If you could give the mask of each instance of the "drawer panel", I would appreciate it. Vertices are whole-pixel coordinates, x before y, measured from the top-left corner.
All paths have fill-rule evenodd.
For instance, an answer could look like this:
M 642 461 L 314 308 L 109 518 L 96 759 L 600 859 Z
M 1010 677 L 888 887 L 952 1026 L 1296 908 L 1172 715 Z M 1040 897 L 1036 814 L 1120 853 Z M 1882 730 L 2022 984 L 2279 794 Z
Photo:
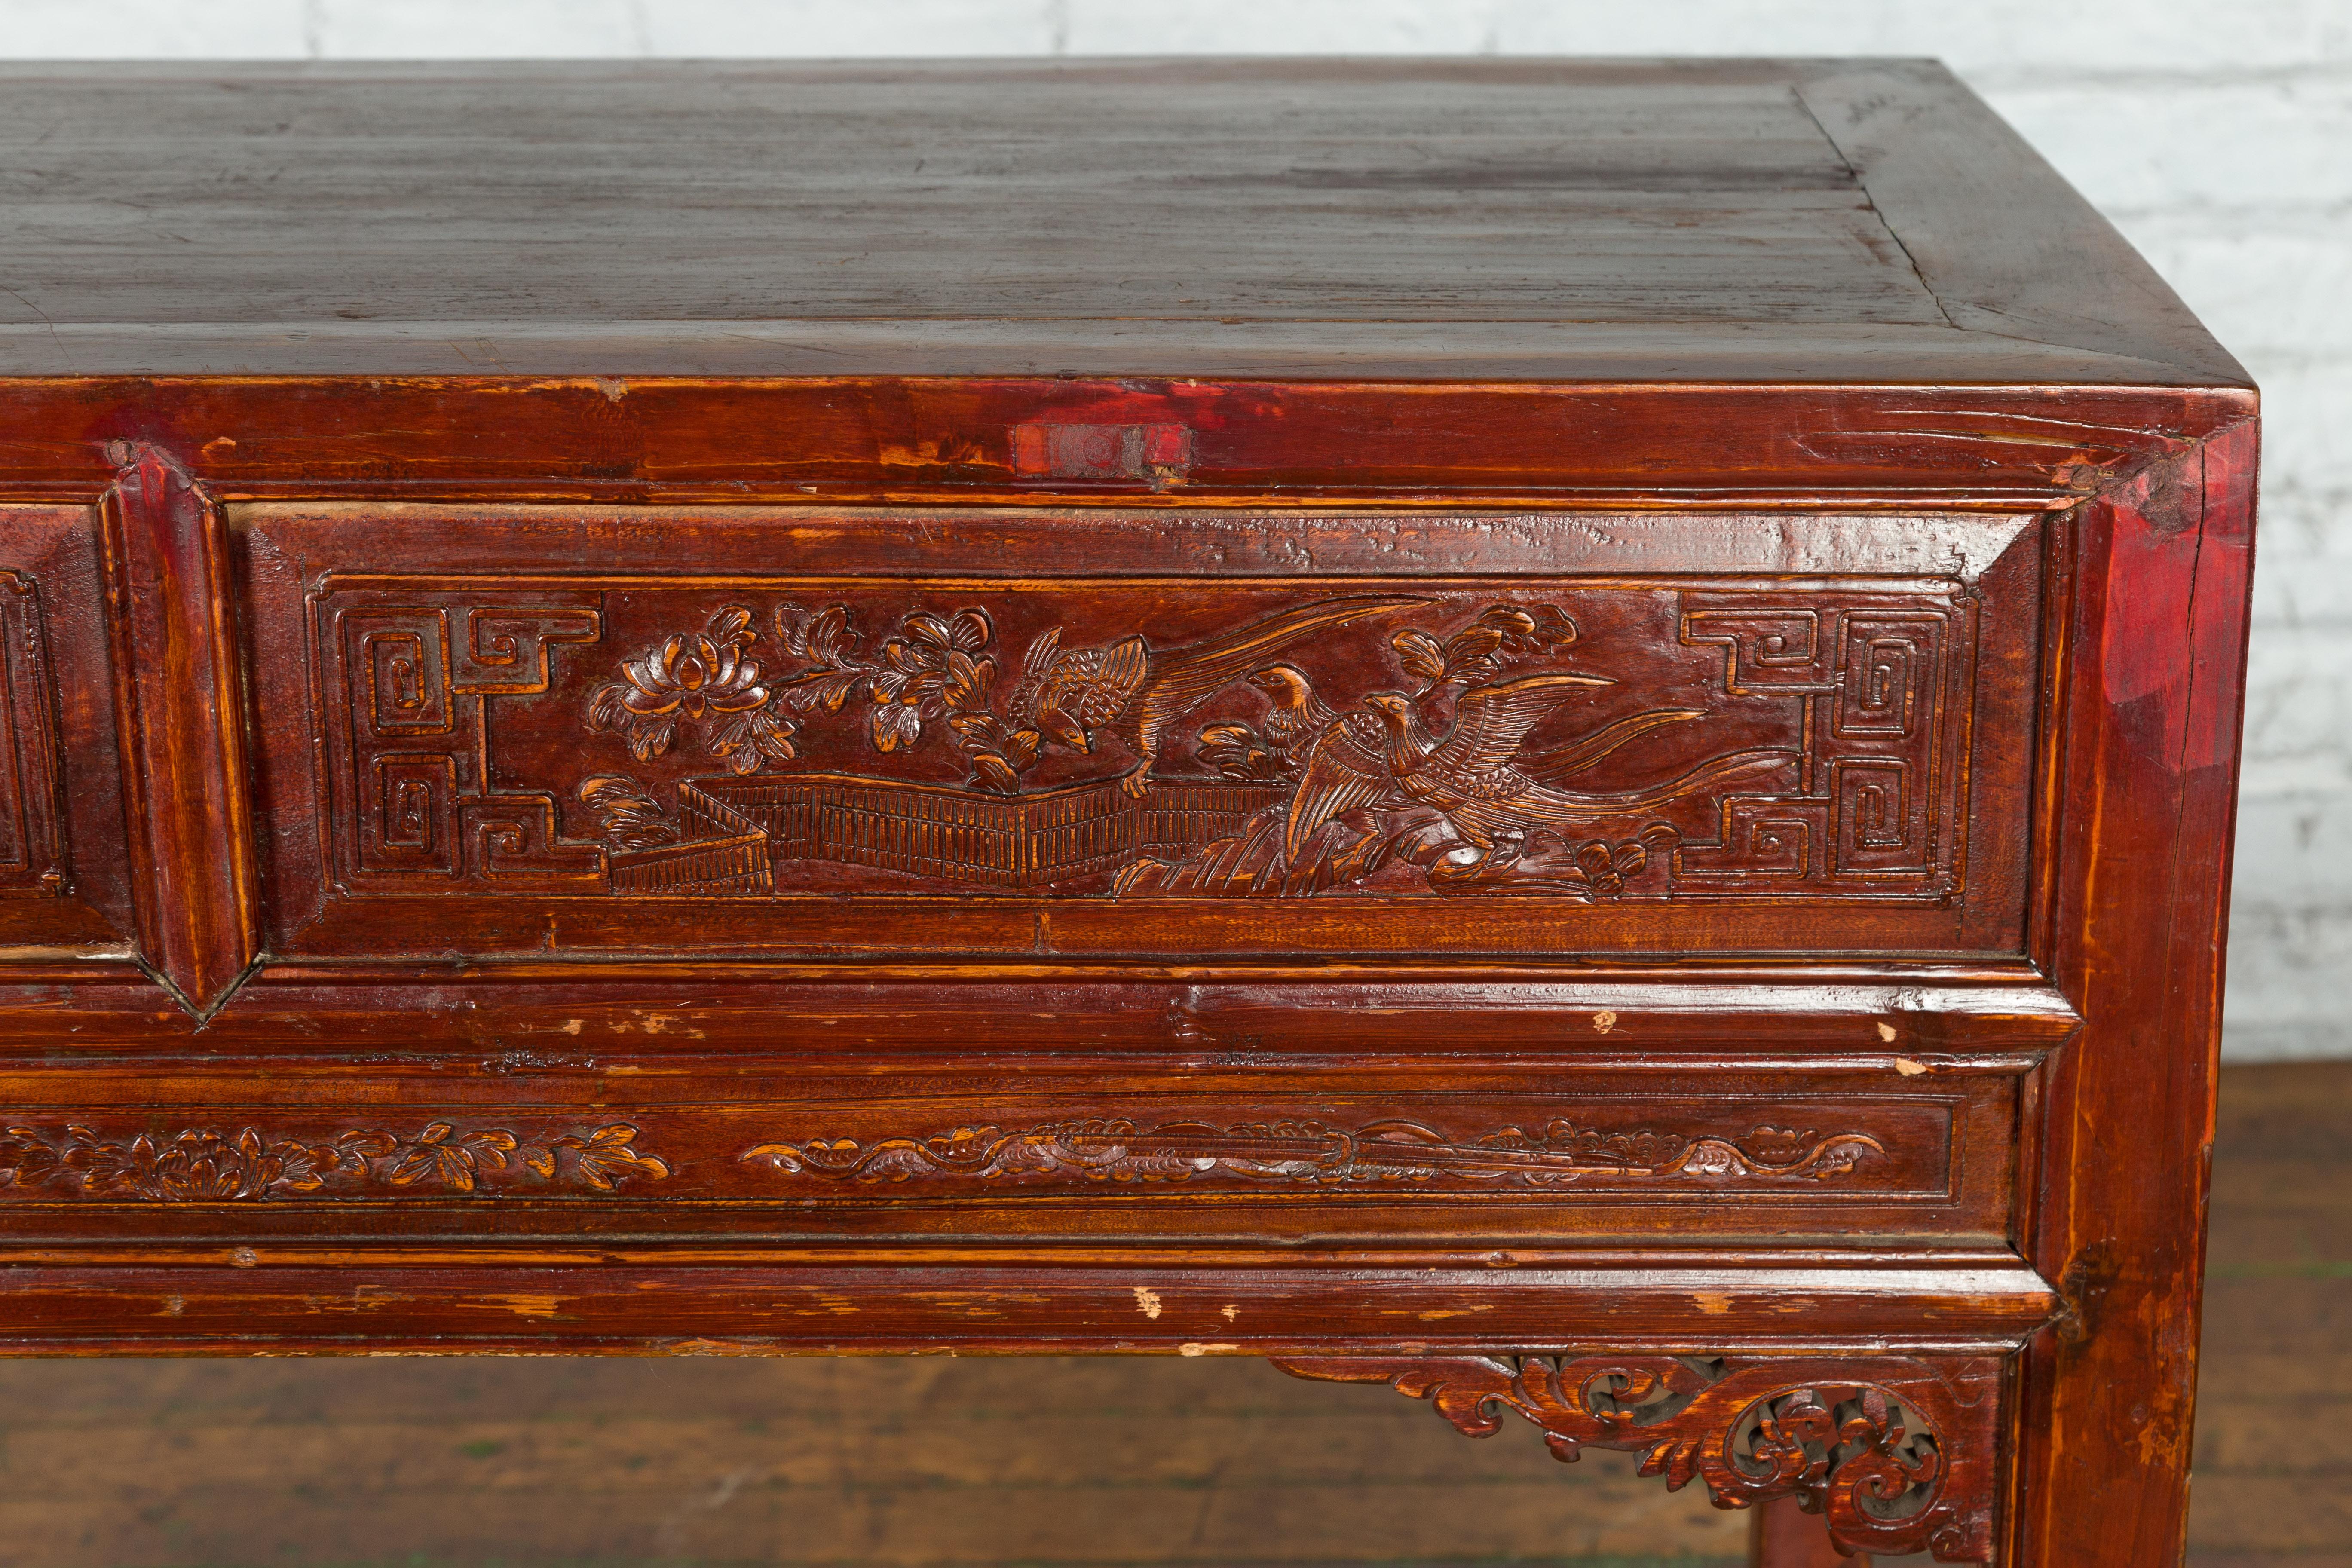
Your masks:
M 2039 528 L 2031 519 L 1150 517 L 994 511 L 980 517 L 672 511 L 656 514 L 246 509 L 278 952 L 347 956 L 569 952 L 1003 956 L 1514 955 L 1617 951 L 2016 952 L 2021 935 L 2040 584 Z
M 72 955 L 128 956 L 133 926 L 126 860 L 121 762 L 98 515 L 85 507 L 0 506 L 0 956 L 44 959 Z
M 372 1237 L 530 1237 L 1081 1239 L 1580 1243 L 1614 1238 L 2001 1240 L 2008 1234 L 2021 1064 L 1992 1062 L 1912 1079 L 1883 1068 L 1719 1068 L 1696 1090 L 1688 1068 L 1295 1068 L 1278 1071 L 1129 1065 L 1119 1076 L 1062 1063 L 867 1063 L 782 1074 L 677 1062 L 541 1070 L 487 1082 L 311 1068 L 299 1094 L 257 1095 L 251 1084 L 195 1073 L 16 1080 L 0 1150 L 0 1200 L 18 1237 L 105 1234 L 108 1210 L 137 1209 L 142 1235 L 300 1237 L 332 1233 L 362 1211 Z

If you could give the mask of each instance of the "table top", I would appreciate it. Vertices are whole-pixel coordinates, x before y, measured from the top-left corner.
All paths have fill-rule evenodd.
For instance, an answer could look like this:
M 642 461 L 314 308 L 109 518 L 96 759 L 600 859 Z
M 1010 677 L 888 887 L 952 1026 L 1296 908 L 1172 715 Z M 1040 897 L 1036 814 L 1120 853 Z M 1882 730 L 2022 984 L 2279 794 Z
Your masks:
M 1590 62 L 1458 60 L 0 67 L 0 205 L 9 238 L 0 304 L 0 375 L 1131 375 L 1267 378 L 2245 385 L 2244 374 L 2105 222 L 1941 66 L 1921 61 Z

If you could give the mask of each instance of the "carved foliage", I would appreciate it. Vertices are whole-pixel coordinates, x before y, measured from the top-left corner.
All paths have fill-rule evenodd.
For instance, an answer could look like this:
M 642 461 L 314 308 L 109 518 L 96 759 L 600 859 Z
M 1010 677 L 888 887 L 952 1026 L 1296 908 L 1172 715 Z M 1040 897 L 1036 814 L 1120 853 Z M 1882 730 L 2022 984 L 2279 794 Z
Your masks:
M 1409 1396 L 1426 1398 L 1456 1429 L 1474 1436 L 1492 1436 L 1507 1410 L 1538 1426 L 1555 1458 L 1572 1462 L 1585 1446 L 1639 1452 L 1642 1475 L 1662 1477 L 1672 1490 L 1697 1479 L 1718 1507 L 1738 1509 L 1788 1496 L 1825 1519 L 1841 1552 L 1898 1554 L 1928 1551 L 1946 1562 L 1990 1558 L 1994 1399 L 1980 1367 L 1964 1384 L 1927 1362 L 1892 1357 L 1724 1359 L 1639 1355 L 1277 1358 L 1275 1364 L 1297 1376 L 1330 1381 L 1385 1382 Z
M 406 1137 L 373 1128 L 345 1131 L 316 1143 L 267 1134 L 250 1126 L 232 1132 L 191 1129 L 167 1138 L 146 1133 L 114 1141 L 79 1124 L 54 1131 L 13 1125 L 0 1134 L 0 1185 L 11 1193 L 158 1203 L 252 1201 L 316 1194 L 336 1186 L 475 1194 L 502 1178 L 610 1192 L 627 1177 L 662 1179 L 670 1173 L 663 1159 L 635 1150 L 636 1128 L 625 1122 L 525 1139 L 506 1129 L 465 1129 L 438 1121 Z
M 1146 1126 L 1125 1119 L 1093 1119 L 1008 1132 L 995 1126 L 961 1127 L 936 1136 L 887 1138 L 870 1144 L 821 1138 L 762 1143 L 741 1155 L 784 1172 L 839 1180 L 902 1182 L 918 1177 L 1054 1178 L 1099 1182 L 1179 1182 L 1216 1175 L 1314 1184 L 1461 1182 L 1540 1187 L 1598 1178 L 1719 1178 L 1737 1182 L 1822 1181 L 1843 1175 L 1886 1151 L 1876 1139 L 1856 1131 L 1823 1136 L 1761 1127 L 1740 1139 L 1652 1132 L 1604 1132 L 1554 1120 L 1538 1133 L 1509 1127 L 1462 1143 L 1418 1122 L 1384 1120 L 1351 1131 L 1298 1120 L 1223 1126 L 1181 1121 Z

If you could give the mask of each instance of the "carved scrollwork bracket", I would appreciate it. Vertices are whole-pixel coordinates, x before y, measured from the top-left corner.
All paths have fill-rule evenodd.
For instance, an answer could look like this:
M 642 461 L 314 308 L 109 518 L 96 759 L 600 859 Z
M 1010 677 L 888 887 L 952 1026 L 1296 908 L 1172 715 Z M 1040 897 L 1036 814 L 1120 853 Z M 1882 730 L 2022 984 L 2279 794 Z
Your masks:
M 1276 1365 L 1297 1377 L 1341 1382 L 1388 1383 L 1402 1394 L 1429 1399 L 1438 1413 L 1466 1436 L 1491 1436 L 1508 1410 L 1539 1427 L 1554 1458 L 1572 1463 L 1585 1446 L 1638 1452 L 1642 1475 L 1664 1477 L 1670 1490 L 1700 1479 L 1717 1507 L 1737 1510 L 1790 1496 L 1808 1512 L 1822 1514 L 1840 1552 L 1895 1555 L 1927 1551 L 1945 1562 L 1990 1560 L 1999 1363 L 1976 1357 L 1947 1363 L 1893 1357 L 1719 1358 L 1644 1355 L 1276 1358 Z

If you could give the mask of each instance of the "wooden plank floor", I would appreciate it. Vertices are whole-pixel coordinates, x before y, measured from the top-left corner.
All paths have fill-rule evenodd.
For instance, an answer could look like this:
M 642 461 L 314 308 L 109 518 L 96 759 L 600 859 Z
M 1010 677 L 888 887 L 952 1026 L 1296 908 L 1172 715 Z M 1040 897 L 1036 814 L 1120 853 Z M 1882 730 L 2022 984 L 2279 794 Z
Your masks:
M 2215 1146 L 2214 1186 L 2192 1493 L 2191 1568 L 2352 1568 L 2352 1063 L 2302 1063 L 2225 1068 Z
M 1474 1444 L 1387 1390 L 1298 1384 L 1252 1360 L 504 1360 L 0 1361 L 0 1568 L 677 1568 L 743 1564 L 929 1565 L 1578 1564 L 1584 1568 L 1728 1568 L 1743 1560 L 1745 1520 L 1633 1476 L 1631 1456 L 1594 1452 L 1572 1468 L 1549 1461 L 1530 1427 Z M 2225 1073 L 2190 1561 L 2193 1568 L 2352 1568 L 2352 1064 L 2233 1068 Z
M 1174 1564 L 1669 1561 L 1703 1568 L 1738 1562 L 1742 1521 L 1609 1465 L 1563 1478 L 1530 1428 L 1521 1441 L 1472 1444 L 1384 1389 L 1315 1389 L 1254 1362 L 1099 1359 L 1042 1362 L 923 1361 L 376 1361 L 16 1368 L 0 1510 L 0 1562 L 31 1567 L 269 1564 Z

